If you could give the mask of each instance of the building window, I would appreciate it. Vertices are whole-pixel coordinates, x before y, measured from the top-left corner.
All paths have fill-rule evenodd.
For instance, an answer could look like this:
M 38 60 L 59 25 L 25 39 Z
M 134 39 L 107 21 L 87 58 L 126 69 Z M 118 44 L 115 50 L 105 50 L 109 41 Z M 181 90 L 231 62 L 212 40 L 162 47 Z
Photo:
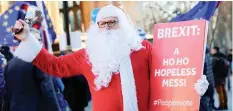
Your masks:
M 82 26 L 81 17 L 80 2 L 81 1 L 68 1 L 68 5 L 69 9 L 68 8 L 69 13 L 68 11 L 69 19 L 69 25 L 70 29 L 68 30 L 73 31 L 81 31 L 81 24 Z M 65 19 L 64 21 L 63 7 L 63 3 L 61 0 L 59 3 L 59 9 L 61 16 L 62 14 L 63 22 L 63 27 L 65 22 Z

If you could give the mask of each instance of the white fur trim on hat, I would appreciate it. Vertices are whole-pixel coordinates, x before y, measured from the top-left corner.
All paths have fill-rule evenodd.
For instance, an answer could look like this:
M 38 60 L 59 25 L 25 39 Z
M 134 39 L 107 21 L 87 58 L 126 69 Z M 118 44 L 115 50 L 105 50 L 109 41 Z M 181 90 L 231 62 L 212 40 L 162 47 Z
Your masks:
M 99 22 L 101 19 L 109 17 L 117 17 L 118 16 L 117 11 L 114 10 L 118 7 L 116 7 L 112 5 L 106 5 L 108 6 L 103 6 L 105 7 L 101 8 L 97 15 L 96 22 Z

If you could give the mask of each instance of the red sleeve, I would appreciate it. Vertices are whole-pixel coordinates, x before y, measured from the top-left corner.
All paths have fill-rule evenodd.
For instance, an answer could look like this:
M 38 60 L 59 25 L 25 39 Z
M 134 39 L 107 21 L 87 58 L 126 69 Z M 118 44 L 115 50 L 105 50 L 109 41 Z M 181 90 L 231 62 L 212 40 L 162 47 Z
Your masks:
M 152 60 L 152 45 L 149 41 L 145 40 L 142 42 L 142 44 L 146 49 L 148 57 L 148 67 L 149 71 L 148 69 L 149 79 L 151 74 L 152 70 L 151 72 Z M 150 96 L 149 91 L 150 93 L 150 87 L 149 89 L 148 96 L 149 94 L 148 99 L 148 104 L 150 101 Z M 149 103 L 148 106 L 149 108 Z
M 146 49 L 148 53 L 148 59 L 149 63 L 148 66 L 149 64 L 149 69 L 151 69 L 152 61 L 152 45 L 149 41 L 145 40 L 142 42 L 142 44 Z
M 58 57 L 55 56 L 47 52 L 46 49 L 42 48 L 39 53 L 33 61 L 33 64 L 39 68 L 44 72 L 50 75 L 60 77 L 67 77 L 74 76 L 78 74 L 82 74 L 84 65 L 82 65 L 86 63 L 85 51 L 86 50 L 82 49 L 74 53 Z

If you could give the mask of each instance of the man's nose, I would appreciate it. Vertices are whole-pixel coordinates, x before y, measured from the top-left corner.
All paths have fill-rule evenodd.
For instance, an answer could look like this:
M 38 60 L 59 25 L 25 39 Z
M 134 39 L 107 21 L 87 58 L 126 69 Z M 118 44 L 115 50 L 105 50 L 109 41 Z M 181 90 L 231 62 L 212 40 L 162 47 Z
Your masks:
M 105 30 L 109 30 L 110 28 L 106 22 L 105 26 Z

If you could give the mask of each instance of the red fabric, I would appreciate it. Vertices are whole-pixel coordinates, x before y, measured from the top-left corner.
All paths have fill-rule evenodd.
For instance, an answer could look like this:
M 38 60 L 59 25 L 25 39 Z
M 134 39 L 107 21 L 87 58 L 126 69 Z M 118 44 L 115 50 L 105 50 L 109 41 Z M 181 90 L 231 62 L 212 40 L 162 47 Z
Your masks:
M 22 6 L 22 10 L 23 8 L 26 12 L 29 6 L 27 4 L 23 4 Z
M 41 28 L 41 23 L 36 23 L 38 24 L 34 24 L 31 26 L 38 30 Z
M 91 71 L 91 67 L 89 63 L 88 65 L 85 49 L 82 49 L 72 54 L 67 55 L 59 57 L 56 57 L 50 54 L 44 49 L 42 49 L 37 56 L 33 62 L 34 66 L 35 65 L 46 73 L 54 76 L 63 77 L 68 77 L 75 76 L 79 74 L 83 74 L 86 78 L 89 84 L 92 97 L 93 107 L 93 111 L 123 111 L 123 103 L 120 79 L 120 75 L 113 75 L 112 79 L 108 87 L 101 90 L 97 92 L 94 90 L 95 86 L 93 82 L 94 80 L 94 76 L 92 72 Z M 143 41 L 143 45 L 145 48 L 138 51 L 133 52 L 131 55 L 131 60 L 134 74 L 136 87 L 138 104 L 139 108 L 139 111 L 148 111 L 149 99 L 149 79 L 151 59 L 151 53 L 152 45 L 147 41 Z
M 217 5 L 217 9 L 221 3 L 221 1 L 219 1 Z

